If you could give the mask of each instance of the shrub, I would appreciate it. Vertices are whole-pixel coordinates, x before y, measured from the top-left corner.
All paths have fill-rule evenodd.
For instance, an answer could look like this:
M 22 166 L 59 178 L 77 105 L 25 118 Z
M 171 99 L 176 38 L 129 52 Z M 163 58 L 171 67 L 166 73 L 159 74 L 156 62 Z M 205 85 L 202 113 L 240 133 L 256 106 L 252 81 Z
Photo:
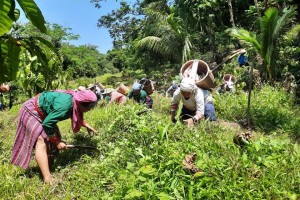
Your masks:
M 269 133 L 283 127 L 291 127 L 289 125 L 294 118 L 295 113 L 293 111 L 293 100 L 291 96 L 284 91 L 280 89 L 273 88 L 269 86 L 265 86 L 260 90 L 256 89 L 252 91 L 251 102 L 251 120 L 254 126 L 264 132 Z M 231 121 L 237 121 L 246 118 L 246 112 L 248 99 L 247 93 L 242 92 L 233 95 L 226 92 L 224 95 L 215 95 L 215 101 L 217 113 L 219 117 Z

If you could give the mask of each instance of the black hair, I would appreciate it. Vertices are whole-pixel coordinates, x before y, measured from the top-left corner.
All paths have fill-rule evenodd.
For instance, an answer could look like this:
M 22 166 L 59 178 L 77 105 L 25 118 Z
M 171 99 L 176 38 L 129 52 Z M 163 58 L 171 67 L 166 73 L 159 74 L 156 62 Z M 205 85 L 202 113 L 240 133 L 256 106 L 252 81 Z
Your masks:
M 95 107 L 97 105 L 97 101 L 93 102 L 82 102 L 80 103 L 83 107 L 91 109 Z

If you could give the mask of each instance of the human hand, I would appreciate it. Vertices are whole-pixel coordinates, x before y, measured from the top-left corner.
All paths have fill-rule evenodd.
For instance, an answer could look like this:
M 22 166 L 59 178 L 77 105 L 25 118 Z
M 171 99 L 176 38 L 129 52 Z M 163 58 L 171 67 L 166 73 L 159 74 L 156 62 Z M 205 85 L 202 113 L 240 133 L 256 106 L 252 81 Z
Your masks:
M 189 128 L 193 128 L 194 126 L 194 122 L 193 118 L 188 118 L 190 119 L 184 120 L 187 124 Z
M 57 143 L 56 146 L 58 150 L 62 150 L 67 149 L 67 147 L 66 143 L 65 143 L 61 141 Z
M 87 127 L 88 134 L 91 136 L 97 135 L 98 131 L 92 128 L 89 128 Z

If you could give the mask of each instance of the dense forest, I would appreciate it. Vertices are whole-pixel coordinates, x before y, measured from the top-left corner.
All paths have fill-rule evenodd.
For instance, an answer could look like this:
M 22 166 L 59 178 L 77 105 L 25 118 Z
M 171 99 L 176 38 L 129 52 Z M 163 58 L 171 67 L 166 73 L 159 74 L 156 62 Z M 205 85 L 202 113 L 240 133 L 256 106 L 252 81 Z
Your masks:
M 113 48 L 105 56 L 96 51 L 96 47 L 91 45 L 85 45 L 77 47 L 69 44 L 70 40 L 76 40 L 78 36 L 71 33 L 71 28 L 66 28 L 56 24 L 47 24 L 38 7 L 33 0 L 23 1 L 16 1 L 3 0 L 1 10 L 0 18 L 2 22 L 0 36 L 1 75 L 0 82 L 2 83 L 21 79 L 23 89 L 37 92 L 41 90 L 57 88 L 68 80 L 80 77 L 93 77 L 107 73 L 127 72 L 127 74 L 138 69 L 149 77 L 159 79 L 164 73 L 168 72 L 175 76 L 183 63 L 191 59 L 202 59 L 212 68 L 221 64 L 221 68 L 229 68 L 236 63 L 226 62 L 226 58 L 231 55 L 233 51 L 242 48 L 246 49 L 249 55 L 249 63 L 260 71 L 264 83 L 272 83 L 283 80 L 285 75 L 288 71 L 294 75 L 296 84 L 300 79 L 299 69 L 299 23 L 300 19 L 299 4 L 292 0 L 278 1 L 274 0 L 266 1 L 221 0 L 217 1 L 139 1 L 129 4 L 124 1 L 120 1 L 120 8 L 98 19 L 97 26 L 107 28 L 113 41 Z M 20 5 L 30 22 L 26 24 L 18 24 L 19 12 L 15 7 L 16 2 Z M 95 5 L 95 9 L 101 9 L 101 1 L 90 1 Z
M 10 85 L 10 92 L 1 94 L 0 132 L 0 177 L 0 199 L 220 199 L 288 199 L 295 200 L 300 198 L 300 149 L 299 145 L 300 131 L 299 103 L 300 91 L 300 2 L 295 0 L 154 0 L 118 1 L 121 7 L 94 21 L 96 26 L 108 29 L 113 42 L 113 48 L 105 54 L 100 53 L 93 44 L 77 46 L 71 45 L 70 41 L 77 40 L 79 36 L 73 33 L 71 27 L 48 23 L 34 0 L 0 0 L 0 85 Z M 12 166 L 9 161 L 17 123 L 18 112 L 23 102 L 38 93 L 46 90 L 61 89 L 75 89 L 79 86 L 87 86 L 91 83 L 101 82 L 104 86 L 116 88 L 121 83 L 131 85 L 134 81 L 146 77 L 157 82 L 158 88 L 152 95 L 153 101 L 153 109 L 140 115 L 136 114 L 145 111 L 145 106 L 128 101 L 125 105 L 108 105 L 102 101 L 85 118 L 98 130 L 99 134 L 92 137 L 83 130 L 75 135 L 71 133 L 70 120 L 66 120 L 58 124 L 64 139 L 70 143 L 96 147 L 99 153 L 83 149 L 72 149 L 61 152 L 56 159 L 51 171 L 57 181 L 52 185 L 42 185 L 41 176 L 35 162 L 31 163 L 28 171 Z M 165 90 L 170 86 L 172 81 L 178 81 L 181 67 L 188 61 L 194 59 L 203 60 L 208 64 L 218 86 L 225 74 L 233 74 L 237 80 L 234 93 L 218 94 L 215 87 L 212 92 L 218 117 L 219 123 L 202 122 L 191 129 L 180 123 L 172 124 L 169 117 L 170 98 L 165 97 Z M 246 49 L 249 67 L 238 67 L 237 58 L 241 51 Z M 192 164 L 197 173 L 185 169 L 184 162 L 188 156 L 193 156 Z M 20 11 L 16 7 L 17 3 L 29 21 L 25 24 L 19 23 Z M 236 137 L 250 133 L 252 137 L 242 143 L 236 143 Z M 105 0 L 89 0 L 97 9 L 101 9 L 101 3 Z M 286 79 L 290 78 L 290 89 L 283 88 Z

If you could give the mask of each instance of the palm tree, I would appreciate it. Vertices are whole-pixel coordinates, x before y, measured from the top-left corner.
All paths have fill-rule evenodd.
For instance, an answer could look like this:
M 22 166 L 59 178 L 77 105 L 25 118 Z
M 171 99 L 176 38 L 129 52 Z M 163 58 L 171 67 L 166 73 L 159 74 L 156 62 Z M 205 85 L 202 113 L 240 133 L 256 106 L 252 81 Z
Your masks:
M 235 25 L 233 13 L 232 0 L 227 0 L 228 5 L 229 9 L 230 16 L 230 20 L 232 27 L 235 27 Z
M 263 60 L 261 68 L 261 74 L 263 79 L 268 81 L 273 82 L 277 75 L 279 70 L 276 66 L 276 58 L 275 58 L 277 54 L 276 49 L 278 43 L 278 39 L 282 36 L 285 31 L 287 31 L 287 27 L 294 18 L 296 13 L 294 7 L 289 8 L 284 8 L 283 13 L 280 17 L 279 12 L 276 8 L 270 8 L 266 11 L 264 15 L 260 20 L 260 31 L 261 33 L 258 38 L 257 38 L 255 33 L 251 33 L 244 29 L 240 29 L 234 28 L 230 30 L 231 35 L 236 38 L 245 43 L 255 50 L 259 57 Z
M 173 13 L 169 14 L 165 14 L 159 11 L 155 8 L 159 2 L 155 2 L 148 5 L 145 11 L 149 17 L 145 23 L 150 25 L 144 27 L 151 27 L 151 30 L 146 31 L 151 34 L 137 41 L 136 46 L 140 49 L 146 49 L 154 52 L 166 58 L 178 61 L 182 63 L 186 62 L 190 57 L 192 45 L 190 41 L 190 36 L 187 31 L 183 26 L 183 22 L 179 17 L 175 17 Z
M 254 2 L 257 12 L 258 16 L 261 17 L 261 14 L 258 1 L 256 0 L 254 0 Z

